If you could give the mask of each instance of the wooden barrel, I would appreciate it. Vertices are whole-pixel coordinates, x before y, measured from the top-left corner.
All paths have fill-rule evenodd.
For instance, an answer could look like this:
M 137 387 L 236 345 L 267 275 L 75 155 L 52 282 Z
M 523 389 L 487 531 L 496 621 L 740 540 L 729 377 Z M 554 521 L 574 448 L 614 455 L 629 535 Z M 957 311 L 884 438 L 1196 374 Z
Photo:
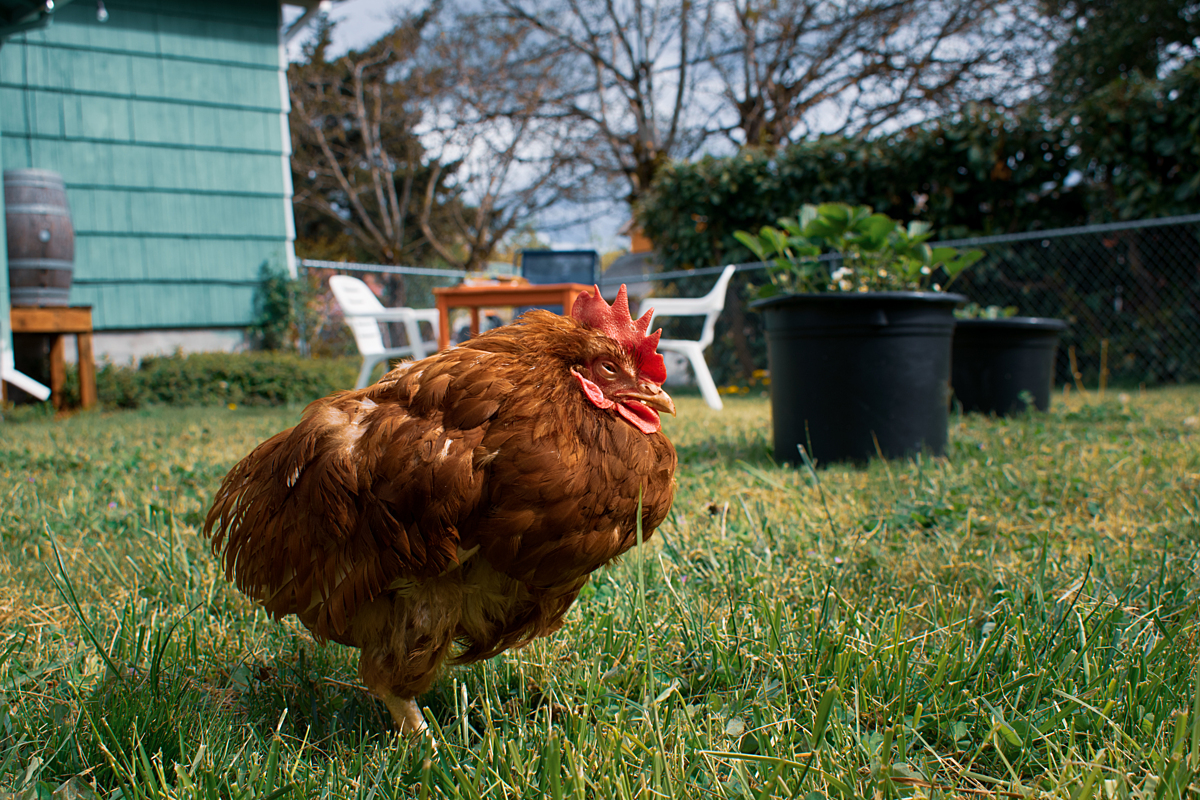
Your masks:
M 63 178 L 58 173 L 40 169 L 4 170 L 3 185 L 6 221 L 10 300 L 13 306 L 66 306 L 72 279 L 74 254 L 74 233 Z

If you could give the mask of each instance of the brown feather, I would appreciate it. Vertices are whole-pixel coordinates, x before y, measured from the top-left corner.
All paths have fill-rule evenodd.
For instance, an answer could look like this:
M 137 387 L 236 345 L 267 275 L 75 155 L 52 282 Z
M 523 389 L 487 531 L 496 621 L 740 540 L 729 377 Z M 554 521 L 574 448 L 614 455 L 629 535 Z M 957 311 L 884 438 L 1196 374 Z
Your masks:
M 456 661 L 484 659 L 556 630 L 590 574 L 635 544 L 639 504 L 644 538 L 666 518 L 674 492 L 675 450 L 662 433 L 642 434 L 614 412 L 588 402 L 570 370 L 603 355 L 629 365 L 633 357 L 619 343 L 569 318 L 531 311 L 521 321 L 420 361 L 402 364 L 372 387 L 333 395 L 309 405 L 298 424 L 262 443 L 228 473 L 204 523 L 229 578 L 277 618 L 293 612 L 318 636 L 362 648 L 361 676 L 379 694 L 407 697 L 424 690 L 456 640 L 462 645 Z

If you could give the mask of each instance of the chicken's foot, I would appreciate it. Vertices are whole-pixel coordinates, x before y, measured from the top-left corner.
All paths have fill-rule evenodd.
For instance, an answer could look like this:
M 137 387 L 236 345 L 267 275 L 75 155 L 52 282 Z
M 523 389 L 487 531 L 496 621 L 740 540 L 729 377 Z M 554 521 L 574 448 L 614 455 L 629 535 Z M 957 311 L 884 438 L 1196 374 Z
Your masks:
M 398 732 L 412 734 L 421 733 L 427 730 L 427 725 L 419 708 L 412 697 L 406 698 L 386 693 L 382 698 L 392 717 Z

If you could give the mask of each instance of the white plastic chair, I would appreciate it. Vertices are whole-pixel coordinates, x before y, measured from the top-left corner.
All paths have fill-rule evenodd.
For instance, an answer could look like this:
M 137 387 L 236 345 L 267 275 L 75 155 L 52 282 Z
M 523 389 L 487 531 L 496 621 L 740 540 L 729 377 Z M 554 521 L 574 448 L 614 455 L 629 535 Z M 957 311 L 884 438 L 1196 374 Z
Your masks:
M 42 401 L 48 400 L 52 392 L 49 388 L 16 370 L 14 355 L 12 351 L 4 347 L 3 342 L 0 342 L 0 382 L 7 382 Z M 0 395 L 4 394 L 0 390 Z
M 728 285 L 736 269 L 735 265 L 726 265 L 712 290 L 705 296 L 698 298 L 645 298 L 641 301 L 638 312 L 639 317 L 649 309 L 654 308 L 650 329 L 654 329 L 653 320 L 661 316 L 706 316 L 699 340 L 660 339 L 657 349 L 681 353 L 688 358 L 702 395 L 711 408 L 719 410 L 723 408 L 721 398 L 705 361 L 703 351 L 713 342 L 716 319 L 723 309 Z
M 329 279 L 330 288 L 343 312 L 346 324 L 350 327 L 364 361 L 355 388 L 360 389 L 368 385 L 372 371 L 379 362 L 407 356 L 422 360 L 429 352 L 436 352 L 439 327 L 438 309 L 416 309 L 405 307 L 385 308 L 373 292 L 363 281 L 350 276 L 336 275 Z M 409 344 L 399 347 L 386 347 L 380 329 L 380 322 L 402 322 L 405 329 Z M 432 328 L 432 341 L 422 341 L 419 321 L 428 322 Z

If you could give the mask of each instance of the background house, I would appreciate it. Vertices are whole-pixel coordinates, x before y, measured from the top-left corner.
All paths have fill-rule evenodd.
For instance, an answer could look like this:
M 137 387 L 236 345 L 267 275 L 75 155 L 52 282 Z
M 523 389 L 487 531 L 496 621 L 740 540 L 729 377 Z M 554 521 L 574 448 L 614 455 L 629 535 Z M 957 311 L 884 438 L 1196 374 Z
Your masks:
M 284 31 L 279 0 L 66 0 L 0 0 L 0 165 L 7 170 L 30 167 L 54 170 L 64 176 L 76 235 L 76 258 L 70 304 L 93 306 L 97 356 L 120 361 L 157 351 L 232 349 L 243 345 L 245 327 L 253 321 L 255 289 L 264 267 L 295 272 L 285 39 L 312 16 L 309 12 L 289 31 Z M 0 248 L 0 281 L 7 281 L 7 258 Z M 294 3 L 315 12 L 317 0 Z

